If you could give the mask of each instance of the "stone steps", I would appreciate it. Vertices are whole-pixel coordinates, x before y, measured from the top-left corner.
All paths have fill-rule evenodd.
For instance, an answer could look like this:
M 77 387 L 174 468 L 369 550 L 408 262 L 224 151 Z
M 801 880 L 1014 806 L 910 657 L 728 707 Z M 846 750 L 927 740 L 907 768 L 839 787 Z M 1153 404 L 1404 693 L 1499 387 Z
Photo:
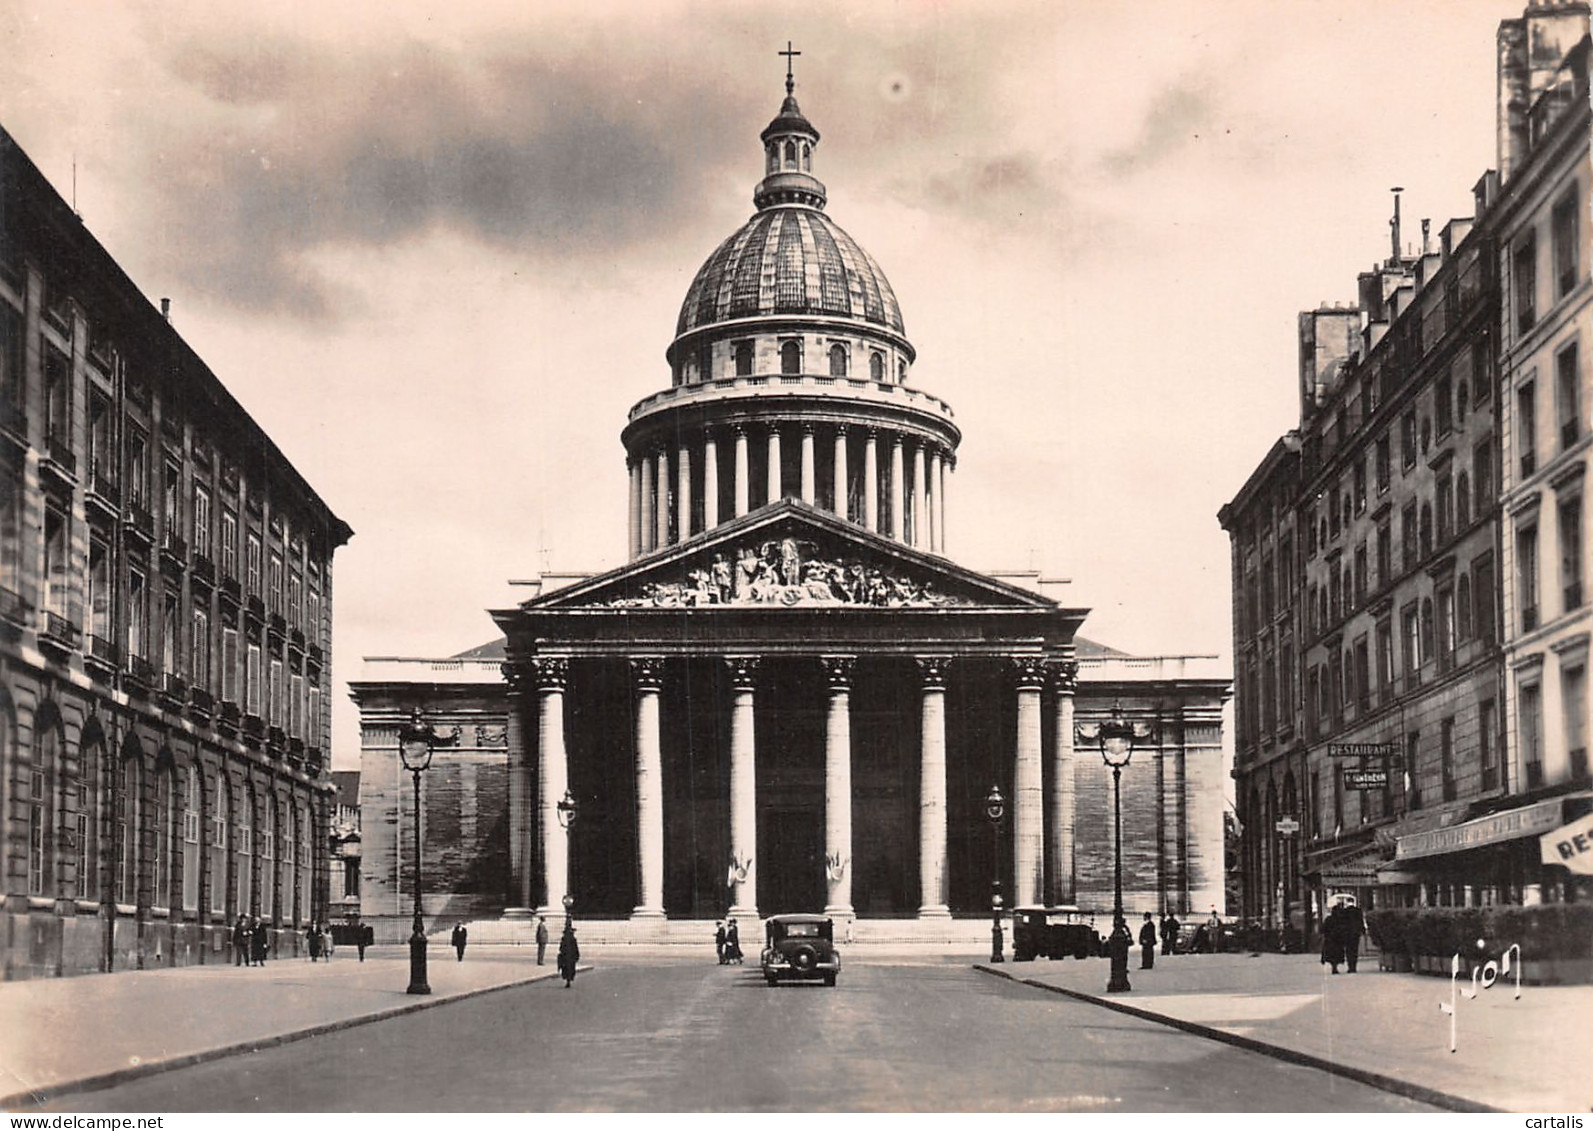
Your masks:
M 711 920 L 654 919 L 615 920 L 575 918 L 576 931 L 583 945 L 676 945 L 707 948 L 712 945 L 716 923 Z M 854 919 L 851 940 L 859 944 L 938 944 L 979 947 L 990 944 L 990 919 Z M 467 924 L 470 945 L 535 945 L 535 920 L 522 918 L 475 920 Z M 743 952 L 755 951 L 761 946 L 764 930 L 761 920 L 738 921 Z M 547 918 L 551 947 L 556 947 L 563 923 L 563 916 Z M 844 938 L 844 924 L 836 922 L 837 938 Z M 433 937 L 446 942 L 445 932 Z M 1010 939 L 1010 921 L 1004 925 Z

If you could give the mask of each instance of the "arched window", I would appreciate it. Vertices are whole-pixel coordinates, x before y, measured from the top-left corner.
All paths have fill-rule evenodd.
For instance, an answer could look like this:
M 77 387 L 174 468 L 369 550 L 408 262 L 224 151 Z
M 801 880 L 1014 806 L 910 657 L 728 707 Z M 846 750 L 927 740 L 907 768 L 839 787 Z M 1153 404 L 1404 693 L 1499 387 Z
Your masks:
M 257 843 L 260 858 L 259 901 L 261 917 L 274 923 L 275 854 L 276 828 L 276 801 L 268 792 L 264 796 L 261 810 L 262 822 Z
M 796 340 L 788 340 L 782 343 L 780 352 L 781 360 L 781 373 L 788 375 L 800 374 L 802 370 L 802 352 L 801 343 Z
M 242 792 L 241 803 L 237 808 L 234 838 L 237 858 L 237 893 L 236 906 L 239 913 L 254 913 L 252 900 L 253 858 L 252 828 L 253 790 L 246 786 Z
M 28 816 L 28 893 L 34 895 L 53 894 L 54 864 L 50 857 L 51 841 L 50 824 L 54 807 L 54 779 L 59 770 L 60 739 L 58 717 L 52 705 L 47 704 L 35 713 L 36 736 L 33 762 L 29 775 Z
M 845 377 L 848 373 L 848 349 L 844 344 L 836 343 L 829 348 L 829 374 L 833 377 Z
M 312 905 L 311 884 L 314 859 L 311 850 L 311 817 L 307 807 L 299 806 L 297 810 L 298 837 L 295 863 L 298 904 L 298 917 L 301 923 L 310 923 L 315 911 Z
M 802 170 L 806 172 L 811 170 L 811 147 L 809 143 L 805 142 L 801 146 L 802 158 Z
M 228 862 L 228 828 L 231 818 L 231 805 L 225 775 L 217 772 L 209 815 L 210 835 L 210 904 L 213 911 L 226 912 L 229 881 Z
M 786 167 L 794 169 L 797 168 L 797 150 L 794 141 L 788 140 L 785 143 L 784 153 L 785 163 Z
M 201 864 L 200 855 L 200 842 L 202 793 L 198 773 L 195 767 L 190 763 L 185 768 L 182 800 L 183 804 L 183 908 L 198 911 Z
M 154 831 L 151 862 L 154 887 L 152 901 L 155 906 L 170 908 L 172 896 L 172 875 L 175 817 L 172 763 L 167 755 L 156 767 L 154 777 L 153 817 Z
M 276 890 L 277 915 L 275 922 L 280 923 L 291 918 L 293 899 L 292 888 L 293 878 L 292 867 L 294 836 L 292 816 L 287 798 L 282 798 L 279 803 L 280 807 L 278 826 L 278 880 Z
M 1468 574 L 1462 573 L 1457 581 L 1457 636 L 1459 641 L 1463 642 L 1471 638 L 1473 625 L 1471 596 L 1471 586 Z
M 767 153 L 767 173 L 772 174 L 778 170 L 779 166 L 779 150 L 778 143 L 772 143 L 768 146 Z
M 885 379 L 885 362 L 883 354 L 875 351 L 870 353 L 870 379 L 875 382 L 883 383 Z
M 117 871 L 116 902 L 126 905 L 138 904 L 139 854 L 139 833 L 141 816 L 142 758 L 138 751 L 124 752 L 119 766 L 116 813 L 118 866 Z
M 735 343 L 734 350 L 734 357 L 735 375 L 740 376 L 747 376 L 753 373 L 754 348 L 752 341 L 740 341 Z
M 907 363 L 905 359 L 901 359 L 898 363 L 898 383 L 905 384 L 907 372 Z

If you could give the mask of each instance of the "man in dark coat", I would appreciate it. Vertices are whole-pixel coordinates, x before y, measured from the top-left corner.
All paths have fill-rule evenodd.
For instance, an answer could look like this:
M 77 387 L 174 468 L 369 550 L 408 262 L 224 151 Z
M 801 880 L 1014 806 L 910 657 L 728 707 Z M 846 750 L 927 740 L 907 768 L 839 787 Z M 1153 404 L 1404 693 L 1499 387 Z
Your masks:
M 323 942 L 322 936 L 318 925 L 312 923 L 307 930 L 307 939 L 310 958 L 312 962 L 318 961 L 321 957 Z
M 462 961 L 466 949 L 468 933 L 463 922 L 456 924 L 451 935 L 451 943 L 457 951 L 457 961 Z
M 716 922 L 715 939 L 716 952 L 719 965 L 726 964 L 726 951 L 727 931 L 723 921 Z
M 726 945 L 725 958 L 727 963 L 741 964 L 743 960 L 743 954 L 739 944 L 739 929 L 735 918 L 730 918 L 727 923 L 726 934 Z
M 356 938 L 359 961 L 364 962 L 366 948 L 374 943 L 374 932 L 371 924 L 361 924 L 358 928 Z
M 235 965 L 241 965 L 248 961 L 250 944 L 250 934 L 246 916 L 240 914 L 233 929 L 232 939 L 235 961 Z
M 1170 956 L 1174 954 L 1176 941 L 1180 927 L 1179 920 L 1170 912 L 1162 922 L 1162 956 Z
M 265 964 L 268 946 L 268 929 L 263 919 L 256 919 L 251 938 L 252 950 L 251 956 L 254 964 L 261 966 Z
M 549 939 L 549 935 L 544 916 L 538 916 L 535 932 L 535 940 L 537 951 L 536 961 L 539 966 L 544 964 L 545 954 Z
M 1344 921 L 1342 908 L 1336 904 L 1329 912 L 1322 925 L 1322 940 L 1321 963 L 1330 965 L 1332 974 L 1339 974 L 1338 966 L 1344 959 Z
M 569 988 L 575 978 L 577 965 L 579 958 L 579 949 L 572 924 L 567 920 L 562 933 L 557 958 L 557 967 L 559 975 L 564 978 L 565 988 Z
M 1348 901 L 1339 908 L 1342 921 L 1341 934 L 1344 959 L 1349 973 L 1356 973 L 1361 936 L 1365 933 L 1365 920 L 1357 904 Z
M 1157 939 L 1157 933 L 1151 912 L 1146 912 L 1139 936 L 1142 953 L 1141 969 L 1153 969 Z

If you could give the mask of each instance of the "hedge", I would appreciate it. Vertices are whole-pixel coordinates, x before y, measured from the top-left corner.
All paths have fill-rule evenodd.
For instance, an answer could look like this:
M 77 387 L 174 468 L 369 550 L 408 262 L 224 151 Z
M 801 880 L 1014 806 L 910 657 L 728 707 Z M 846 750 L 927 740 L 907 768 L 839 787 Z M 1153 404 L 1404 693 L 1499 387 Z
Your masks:
M 1384 952 L 1445 957 L 1458 953 L 1498 955 L 1513 944 L 1519 944 L 1524 960 L 1593 959 L 1593 903 L 1473 908 L 1433 908 L 1376 910 L 1367 915 L 1368 931 L 1373 942 Z

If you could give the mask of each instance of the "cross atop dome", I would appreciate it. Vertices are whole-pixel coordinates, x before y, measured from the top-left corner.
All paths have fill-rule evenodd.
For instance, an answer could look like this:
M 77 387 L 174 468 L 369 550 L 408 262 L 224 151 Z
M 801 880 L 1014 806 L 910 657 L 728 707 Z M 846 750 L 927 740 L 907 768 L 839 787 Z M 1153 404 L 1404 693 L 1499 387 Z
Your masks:
M 776 54 L 786 58 L 787 62 L 786 90 L 788 96 L 792 96 L 794 92 L 794 78 L 792 65 L 794 57 L 802 55 L 801 51 L 793 49 L 792 43 L 788 40 L 787 49 Z

